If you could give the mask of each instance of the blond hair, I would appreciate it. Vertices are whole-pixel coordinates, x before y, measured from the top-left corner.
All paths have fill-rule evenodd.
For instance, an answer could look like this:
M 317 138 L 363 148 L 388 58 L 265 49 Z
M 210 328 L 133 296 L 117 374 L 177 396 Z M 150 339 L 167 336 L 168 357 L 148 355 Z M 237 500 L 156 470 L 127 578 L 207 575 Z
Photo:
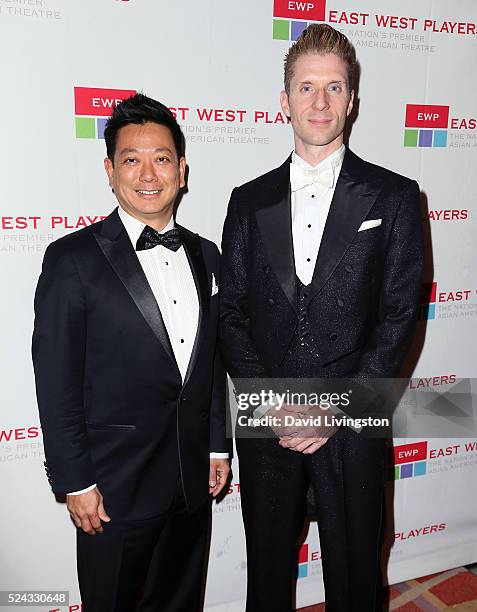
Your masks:
M 289 94 L 291 80 L 293 76 L 293 69 L 296 62 L 299 57 L 306 54 L 317 54 L 322 55 L 333 54 L 341 58 L 347 66 L 348 89 L 351 93 L 353 89 L 354 74 L 356 69 L 356 54 L 353 46 L 345 35 L 327 24 L 322 24 L 312 23 L 301 34 L 296 41 L 289 49 L 284 61 L 284 81 L 285 91 Z

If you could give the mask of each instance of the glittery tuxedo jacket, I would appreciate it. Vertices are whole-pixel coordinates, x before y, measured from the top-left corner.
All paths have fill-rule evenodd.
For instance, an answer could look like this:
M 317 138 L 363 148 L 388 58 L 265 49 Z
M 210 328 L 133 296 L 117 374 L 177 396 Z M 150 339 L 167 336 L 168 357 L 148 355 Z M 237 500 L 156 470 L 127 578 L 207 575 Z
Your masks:
M 423 253 L 423 237 L 418 183 L 388 170 L 364 161 L 347 148 L 325 226 L 311 284 L 307 293 L 307 314 L 318 351 L 317 375 L 325 377 L 342 377 L 362 379 L 397 376 L 412 338 L 419 301 Z M 221 348 L 231 378 L 254 378 L 291 377 L 292 373 L 285 371 L 282 366 L 298 323 L 295 273 L 292 236 L 289 173 L 290 157 L 283 165 L 233 190 L 224 227 L 222 246 L 221 298 L 219 332 Z M 380 225 L 358 232 L 363 221 L 380 219 Z M 356 406 L 349 411 L 359 413 L 362 407 Z
M 35 297 L 35 320 L 32 349 L 39 409 L 45 444 L 47 474 L 55 494 L 81 490 L 96 482 L 102 492 L 107 510 L 111 517 L 139 519 L 157 515 L 168 508 L 177 489 L 180 474 L 187 503 L 193 509 L 205 502 L 208 497 L 209 452 L 227 452 L 225 437 L 225 373 L 215 353 L 218 317 L 218 296 L 212 295 L 212 273 L 219 284 L 219 252 L 214 244 L 183 228 L 184 245 L 199 296 L 199 319 L 198 330 L 187 373 L 182 381 L 160 310 L 125 229 L 116 210 L 103 221 L 62 238 L 48 246 Z

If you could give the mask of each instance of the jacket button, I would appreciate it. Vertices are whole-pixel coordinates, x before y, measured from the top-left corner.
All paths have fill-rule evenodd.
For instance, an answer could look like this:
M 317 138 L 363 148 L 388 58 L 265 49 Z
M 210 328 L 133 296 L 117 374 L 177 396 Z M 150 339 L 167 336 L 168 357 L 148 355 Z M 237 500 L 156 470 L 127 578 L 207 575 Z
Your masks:
M 346 265 L 345 267 L 345 271 L 349 273 L 350 273 L 354 270 L 353 269 L 351 265 Z
M 337 304 L 339 307 L 343 307 L 344 305 L 344 303 L 342 299 L 340 298 L 337 299 Z
M 338 337 L 338 334 L 336 332 L 332 332 L 334 333 L 331 333 L 329 337 L 331 341 L 336 341 Z
M 273 298 L 269 298 L 268 301 L 268 302 L 270 305 L 274 305 L 275 303 L 274 299 Z
M 180 402 L 185 402 L 187 401 L 187 397 L 181 397 L 180 400 Z

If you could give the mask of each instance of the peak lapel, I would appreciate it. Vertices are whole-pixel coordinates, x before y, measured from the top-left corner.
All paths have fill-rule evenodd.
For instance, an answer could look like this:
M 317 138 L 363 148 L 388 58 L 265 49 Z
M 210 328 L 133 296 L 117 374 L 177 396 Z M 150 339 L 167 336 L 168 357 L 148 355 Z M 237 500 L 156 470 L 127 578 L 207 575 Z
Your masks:
M 347 148 L 340 174 L 338 179 L 326 222 L 312 279 L 310 295 L 311 300 L 320 291 L 341 260 L 363 221 L 373 205 L 382 188 L 380 181 L 367 180 L 367 173 L 366 164 Z
M 139 310 L 175 366 L 177 365 L 167 331 L 164 324 L 161 312 L 127 233 L 120 219 L 116 209 L 104 222 L 100 231 L 94 234 L 100 248 L 115 272 L 122 282 Z
M 183 386 L 186 384 L 195 366 L 203 337 L 205 320 L 209 310 L 210 297 L 210 293 L 207 272 L 203 255 L 199 236 L 180 226 L 176 225 L 182 232 L 185 250 L 195 283 L 199 301 L 199 317 L 198 326 L 194 343 L 186 374 L 183 382 Z
M 259 229 L 271 267 L 292 307 L 296 310 L 296 279 L 292 233 L 291 210 L 291 195 L 289 179 L 289 170 L 290 158 L 276 170 L 276 184 L 270 187 L 270 195 L 268 199 L 255 213 Z

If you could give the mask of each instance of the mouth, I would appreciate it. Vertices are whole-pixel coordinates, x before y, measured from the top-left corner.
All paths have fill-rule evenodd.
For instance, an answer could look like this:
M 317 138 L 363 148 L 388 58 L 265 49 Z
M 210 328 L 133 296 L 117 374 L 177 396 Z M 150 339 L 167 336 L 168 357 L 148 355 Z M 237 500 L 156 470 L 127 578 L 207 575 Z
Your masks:
M 159 189 L 153 190 L 136 189 L 136 193 L 142 198 L 148 198 L 146 199 L 157 197 L 163 191 Z
M 309 119 L 308 121 L 314 126 L 318 126 L 318 127 L 322 126 L 326 126 L 330 124 L 333 121 L 330 119 Z

